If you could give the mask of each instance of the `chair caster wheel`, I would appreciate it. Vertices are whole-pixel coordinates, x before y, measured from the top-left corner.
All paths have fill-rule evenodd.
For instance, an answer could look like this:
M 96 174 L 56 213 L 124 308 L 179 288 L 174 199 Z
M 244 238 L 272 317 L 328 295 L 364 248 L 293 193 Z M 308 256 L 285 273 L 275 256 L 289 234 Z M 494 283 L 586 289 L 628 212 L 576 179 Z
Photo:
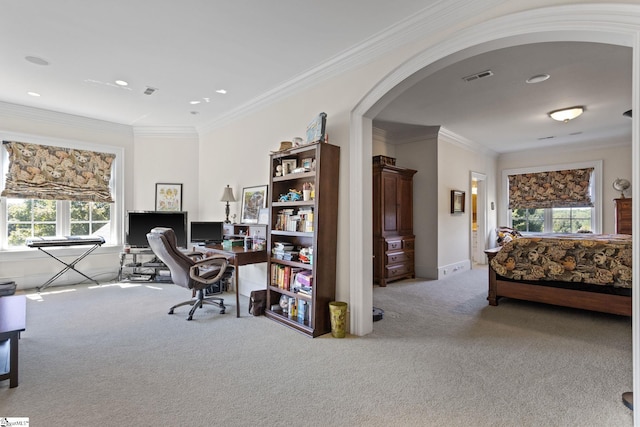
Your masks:
M 226 310 L 225 309 L 221 309 L 223 310 L 220 310 L 220 314 L 225 314 Z
M 192 316 L 190 316 L 185 320 L 190 321 L 192 320 Z
M 175 311 L 171 310 L 167 313 L 171 315 L 172 314 L 174 314 L 174 312 Z

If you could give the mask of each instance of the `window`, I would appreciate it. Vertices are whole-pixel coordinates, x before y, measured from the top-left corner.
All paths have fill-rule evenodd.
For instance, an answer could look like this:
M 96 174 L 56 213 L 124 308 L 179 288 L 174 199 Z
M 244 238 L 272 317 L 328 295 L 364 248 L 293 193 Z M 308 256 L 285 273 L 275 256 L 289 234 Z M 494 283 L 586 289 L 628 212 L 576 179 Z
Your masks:
M 521 232 L 530 233 L 567 233 L 588 232 L 601 233 L 602 185 L 602 161 L 587 162 L 529 168 L 502 170 L 502 181 L 504 185 L 503 198 L 505 206 L 509 206 L 509 175 L 530 174 L 548 171 L 587 168 L 593 168 L 591 183 L 589 187 L 589 194 L 594 207 L 560 207 L 538 208 L 519 208 L 506 210 L 506 224 L 511 227 Z
M 54 236 L 56 233 L 56 223 L 57 216 L 56 201 L 46 200 L 18 199 L 7 199 L 7 215 L 8 247 L 24 246 L 26 238 L 37 236 Z
M 565 233 L 572 233 L 593 231 L 593 208 L 549 208 L 545 209 L 515 209 L 511 211 L 511 227 L 522 232 Z
M 85 235 L 98 234 L 102 235 L 102 232 L 107 231 L 109 227 L 111 206 L 109 203 L 99 202 L 71 202 L 70 223 L 71 235 Z
M 122 161 L 124 154 L 124 148 L 111 146 L 101 146 L 22 135 L 5 133 L 0 140 L 14 139 L 28 141 L 39 144 L 111 153 L 115 156 L 109 185 L 114 203 L 98 201 L 90 202 L 14 198 L 10 196 L 0 198 L 0 250 L 9 251 L 27 250 L 25 240 L 30 237 L 62 236 L 71 235 L 99 235 L 105 238 L 107 245 L 120 245 L 124 234 L 122 218 L 124 214 L 122 201 L 124 192 Z M 0 145 L 0 169 L 2 176 L 0 183 L 0 190 L 4 189 L 6 175 L 9 168 L 9 157 L 7 151 Z
M 103 236 L 108 243 L 110 242 L 111 204 L 98 202 L 75 202 L 27 199 L 17 199 L 7 198 L 7 247 L 2 249 L 14 249 L 24 246 L 27 238 L 63 235 L 86 235 L 97 234 Z

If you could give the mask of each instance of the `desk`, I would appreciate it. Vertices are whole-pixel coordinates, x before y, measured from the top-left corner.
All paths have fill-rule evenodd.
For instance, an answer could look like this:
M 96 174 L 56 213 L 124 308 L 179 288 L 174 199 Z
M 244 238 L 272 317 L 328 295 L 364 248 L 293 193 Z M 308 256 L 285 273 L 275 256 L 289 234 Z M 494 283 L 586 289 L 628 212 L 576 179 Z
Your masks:
M 228 249 L 224 249 L 221 244 L 212 244 L 205 246 L 208 251 L 223 255 L 228 258 L 235 268 L 235 289 L 236 297 L 237 317 L 240 317 L 239 290 L 239 266 L 260 263 L 268 261 L 268 255 L 266 250 L 257 251 L 251 250 L 244 250 L 243 246 L 238 246 Z
M 100 246 L 105 243 L 105 239 L 100 236 L 58 236 L 54 237 L 35 237 L 26 239 L 26 245 L 31 248 L 36 248 L 66 266 L 36 290 L 39 292 L 47 287 L 58 278 L 71 269 L 88 279 L 99 285 L 99 282 L 76 269 L 75 265 Z M 57 247 L 80 246 L 86 245 L 92 246 L 70 263 L 64 261 L 47 251 L 47 248 Z
M 18 341 L 21 331 L 24 331 L 26 327 L 26 297 L 23 295 L 0 297 L 0 347 L 3 341 L 8 341 L 9 347 L 6 355 L 9 359 L 9 371 L 0 374 L 0 380 L 10 379 L 10 388 L 14 388 L 18 386 Z M 6 365 L 4 356 L 4 352 L 0 351 L 0 372 L 3 371 L 2 366 Z

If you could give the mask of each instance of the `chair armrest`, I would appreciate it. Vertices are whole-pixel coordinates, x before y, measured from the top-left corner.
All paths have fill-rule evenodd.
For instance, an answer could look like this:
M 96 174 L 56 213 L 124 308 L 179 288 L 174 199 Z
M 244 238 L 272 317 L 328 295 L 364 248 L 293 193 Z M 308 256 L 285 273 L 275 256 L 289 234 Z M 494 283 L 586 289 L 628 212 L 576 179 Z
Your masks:
M 199 251 L 195 250 L 195 248 L 190 252 L 184 252 L 184 255 L 195 260 L 199 260 L 205 258 L 206 253 Z
M 225 273 L 229 263 L 228 259 L 223 255 L 215 255 L 196 262 L 190 269 L 189 273 L 191 278 L 197 282 L 207 284 L 207 285 L 215 283 L 219 281 Z M 217 275 L 213 277 L 205 279 L 199 275 L 199 272 L 202 267 L 212 266 L 211 265 L 219 266 L 220 269 Z

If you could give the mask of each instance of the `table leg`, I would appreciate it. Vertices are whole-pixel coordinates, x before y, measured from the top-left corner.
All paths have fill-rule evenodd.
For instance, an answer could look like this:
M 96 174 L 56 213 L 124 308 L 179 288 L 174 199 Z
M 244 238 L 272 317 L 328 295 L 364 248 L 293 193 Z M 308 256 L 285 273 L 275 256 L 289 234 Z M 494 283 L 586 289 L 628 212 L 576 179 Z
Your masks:
M 17 331 L 10 339 L 10 369 L 10 388 L 14 388 L 18 386 L 18 338 L 19 334 Z
M 238 261 L 237 257 L 234 257 L 234 266 L 235 284 L 236 302 L 236 306 L 237 316 L 235 317 L 239 318 L 240 317 L 240 313 L 239 292 L 239 270 Z

